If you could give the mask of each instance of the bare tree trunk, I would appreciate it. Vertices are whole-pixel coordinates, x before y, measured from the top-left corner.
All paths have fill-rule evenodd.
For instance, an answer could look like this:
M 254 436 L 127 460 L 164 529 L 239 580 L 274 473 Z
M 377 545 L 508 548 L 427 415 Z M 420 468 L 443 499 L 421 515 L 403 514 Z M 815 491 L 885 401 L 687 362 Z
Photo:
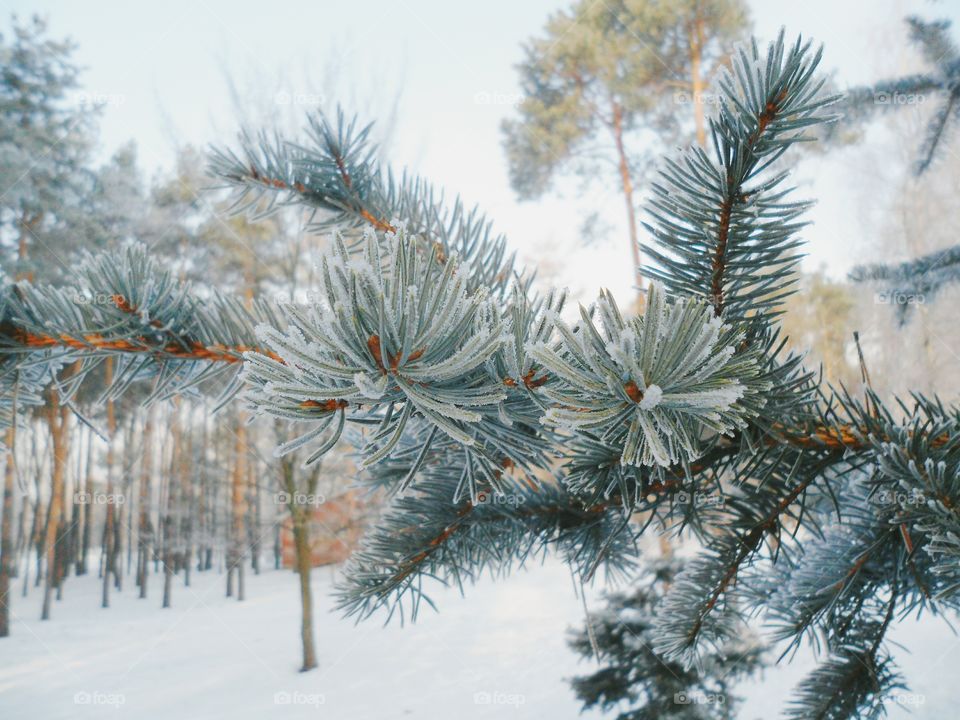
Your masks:
M 209 513 L 208 518 L 208 530 L 206 538 L 207 543 L 205 552 L 204 569 L 209 571 L 213 569 L 214 547 L 220 528 L 221 521 L 219 500 L 222 483 L 216 478 L 212 480 L 208 478 L 207 488 Z M 222 445 L 218 440 L 216 432 L 214 431 L 212 448 L 213 452 L 212 467 L 218 469 L 214 472 L 219 472 L 222 460 Z
M 174 558 L 173 553 L 175 526 L 174 528 L 174 517 L 177 499 L 177 491 L 182 451 L 182 442 L 180 420 L 180 407 L 178 402 L 174 401 L 171 426 L 172 436 L 172 445 L 167 487 L 166 513 L 164 520 L 164 543 L 163 558 L 164 580 L 162 608 L 171 608 L 172 598 L 172 586 Z
M 13 499 L 15 475 L 16 400 L 16 394 L 14 394 L 12 412 L 14 420 L 5 435 L 6 452 L 2 514 L 2 535 L 0 535 L 0 637 L 7 637 L 10 633 L 10 580 L 14 565 L 13 548 Z
M 114 577 L 114 582 L 117 592 L 122 591 L 123 567 L 123 539 L 125 529 L 129 522 L 127 515 L 127 506 L 126 499 L 129 494 L 129 477 L 128 470 L 132 463 L 131 459 L 135 430 L 135 417 L 131 416 L 124 435 L 124 443 L 121 461 L 121 476 L 115 490 L 114 504 L 115 510 L 114 539 L 112 548 L 113 554 L 111 566 Z
M 139 492 L 138 553 L 137 581 L 139 588 L 139 598 L 147 598 L 147 592 L 149 569 L 149 554 L 153 539 L 153 533 L 150 518 L 151 484 L 153 469 L 153 446 L 154 410 L 151 406 L 147 411 L 143 431 L 143 448 L 141 466 L 141 474 Z
M 312 591 L 310 581 L 312 566 L 311 547 L 309 530 L 310 520 L 308 506 L 293 511 L 293 524 L 294 544 L 300 588 L 302 613 L 301 632 L 303 658 L 302 673 L 317 667 L 317 663 L 314 639 L 312 603 Z
M 706 147 L 704 99 L 705 84 L 702 75 L 702 57 L 704 41 L 704 21 L 698 9 L 689 30 L 689 43 L 691 66 L 691 84 L 697 143 L 702 148 Z
M 62 535 L 63 529 L 61 519 L 64 501 L 64 487 L 65 473 L 69 450 L 69 439 L 68 432 L 69 414 L 67 408 L 61 407 L 57 390 L 51 388 L 46 414 L 51 436 L 52 448 L 51 491 L 47 514 L 47 520 L 44 536 L 44 550 L 46 557 L 46 578 L 41 620 L 49 620 L 53 591 L 59 582 L 57 574 L 60 557 L 57 551 L 58 540 Z
M 187 420 L 181 427 L 184 436 L 181 448 L 181 456 L 179 466 L 180 490 L 180 498 L 179 549 L 179 565 L 184 569 L 184 582 L 185 586 L 190 586 L 190 571 L 194 500 L 193 485 L 193 436 L 190 430 L 190 413 L 187 411 Z
M 235 576 L 237 589 L 237 598 L 240 602 L 245 599 L 244 575 L 244 548 L 245 510 L 247 434 L 245 419 L 245 414 L 239 410 L 235 441 L 234 472 L 232 482 L 232 528 L 230 542 L 230 552 L 227 595 L 230 596 L 232 589 L 232 581 Z
M 74 498 L 71 507 L 71 520 L 69 528 L 69 537 L 67 559 L 65 566 L 65 573 L 72 565 L 75 575 L 79 575 L 80 536 L 82 531 L 84 503 L 77 502 L 77 496 L 81 491 L 81 484 L 84 476 L 83 435 L 84 430 L 82 425 L 77 428 L 76 438 L 77 448 L 77 457 L 75 477 L 71 484 L 72 494 L 67 496 Z
M 208 408 L 204 401 L 202 420 L 201 449 L 199 453 L 199 468 L 196 497 L 197 545 L 197 561 L 196 568 L 198 572 L 204 570 L 204 555 L 210 531 L 207 514 L 208 463 L 207 458 L 209 436 L 208 431 Z
M 639 293 L 643 286 L 643 277 L 641 273 L 641 259 L 639 250 L 638 235 L 634 203 L 634 188 L 628 160 L 623 139 L 623 112 L 621 106 L 614 101 L 613 108 L 613 118 L 612 129 L 618 157 L 618 163 L 623 193 L 626 205 L 629 236 L 634 267 L 634 272 L 636 287 Z
M 252 522 L 248 522 L 247 530 L 251 559 L 251 568 L 257 576 L 260 572 L 261 537 L 262 513 L 260 495 L 256 480 L 257 475 L 255 462 L 251 461 L 248 465 L 248 503 L 252 503 L 254 511 Z
M 114 439 L 116 428 L 116 420 L 115 405 L 113 399 L 108 399 L 106 408 L 107 414 L 107 433 L 108 441 L 106 457 L 106 473 L 107 479 L 105 508 L 106 512 L 103 555 L 104 561 L 102 580 L 102 608 L 109 608 L 110 576 L 114 563 L 115 517 L 113 498 L 114 488 Z M 108 357 L 105 362 L 105 386 L 109 387 L 113 381 L 113 357 Z
M 84 524 L 82 533 L 78 574 L 86 574 L 88 570 L 88 559 L 94 514 L 92 506 L 88 504 L 83 509 Z M 91 498 L 93 490 L 92 469 L 93 447 L 93 433 L 89 432 L 87 438 L 87 453 L 84 484 L 84 493 L 87 498 Z
M 312 507 L 309 503 L 299 504 L 295 501 L 298 490 L 294 461 L 290 456 L 280 459 L 279 464 L 281 473 L 280 484 L 288 496 L 287 509 L 290 515 L 294 539 L 295 567 L 299 577 L 301 600 L 301 637 L 303 657 L 302 673 L 318 666 L 314 641 L 312 591 L 310 581 L 312 566 L 312 548 L 311 537 Z M 303 487 L 307 494 L 315 494 L 319 478 L 319 467 L 314 467 L 307 479 Z
M 36 431 L 32 435 L 31 445 L 32 475 L 34 480 L 35 500 L 33 504 L 30 537 L 30 544 L 36 555 L 36 567 L 34 587 L 39 587 L 42 578 L 43 544 L 44 533 L 41 524 L 41 516 L 43 512 L 41 481 L 41 463 L 39 459 L 36 441 Z M 27 579 L 25 574 L 24 596 L 26 596 Z

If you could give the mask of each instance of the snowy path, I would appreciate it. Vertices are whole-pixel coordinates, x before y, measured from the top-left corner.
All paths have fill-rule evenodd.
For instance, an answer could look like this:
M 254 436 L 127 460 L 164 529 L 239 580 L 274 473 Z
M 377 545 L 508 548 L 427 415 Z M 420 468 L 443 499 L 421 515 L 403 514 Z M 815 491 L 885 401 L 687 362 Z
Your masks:
M 565 645 L 566 629 L 581 624 L 582 611 L 564 567 L 550 563 L 496 583 L 485 580 L 462 599 L 454 592 L 435 593 L 440 614 L 427 610 L 415 626 L 382 626 L 372 621 L 356 627 L 331 611 L 329 570 L 316 571 L 315 584 L 320 668 L 312 673 L 298 674 L 298 598 L 295 578 L 291 573 L 270 571 L 248 578 L 248 599 L 243 604 L 223 597 L 224 576 L 213 573 L 194 574 L 193 588 L 175 587 L 173 609 L 160 610 L 157 578 L 147 601 L 138 600 L 131 587 L 113 597 L 111 610 L 101 610 L 97 578 L 69 578 L 64 602 L 54 605 L 52 622 L 39 622 L 39 593 L 15 598 L 13 636 L 0 641 L 0 716 L 1 720 L 113 718 L 120 720 L 311 718 L 390 720 L 394 718 L 459 718 L 574 719 L 580 709 L 564 679 L 587 669 Z M 899 654 L 913 692 L 925 697 L 910 716 L 897 707 L 890 717 L 956 718 L 954 702 L 960 694 L 951 683 L 960 654 L 960 643 L 942 624 L 926 622 L 897 630 L 896 638 L 914 647 L 915 655 Z M 750 700 L 741 718 L 775 718 L 791 686 L 807 669 L 801 666 L 773 670 L 747 690 Z

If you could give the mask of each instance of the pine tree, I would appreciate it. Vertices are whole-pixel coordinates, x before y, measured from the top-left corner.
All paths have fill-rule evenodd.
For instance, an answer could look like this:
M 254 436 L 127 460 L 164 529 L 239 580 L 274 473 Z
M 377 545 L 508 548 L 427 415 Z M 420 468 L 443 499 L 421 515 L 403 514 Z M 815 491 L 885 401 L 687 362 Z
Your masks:
M 794 199 L 781 158 L 810 128 L 834 120 L 816 68 L 821 55 L 802 40 L 787 45 L 782 36 L 762 54 L 754 43 L 740 50 L 720 84 L 721 99 L 708 127 L 708 150 L 697 147 L 665 162 L 649 208 L 649 290 L 643 316 L 627 317 L 606 292 L 591 305 L 568 311 L 565 292 L 537 294 L 485 217 L 443 197 L 421 178 L 393 175 L 379 164 L 365 129 L 343 118 L 312 117 L 310 142 L 292 144 L 270 135 L 244 135 L 239 150 L 214 153 L 211 171 L 236 192 L 235 208 L 260 213 L 292 203 L 312 209 L 316 226 L 335 230 L 331 246 L 321 257 L 315 302 L 278 305 L 191 288 L 134 243 L 118 253 L 90 255 L 77 266 L 73 285 L 21 282 L 5 286 L 2 305 L 3 422 L 9 427 L 51 382 L 68 399 L 95 367 L 112 357 L 116 367 L 108 398 L 152 377 L 151 403 L 187 393 L 216 392 L 220 406 L 242 389 L 250 411 L 288 424 L 294 433 L 276 452 L 303 451 L 308 465 L 317 462 L 343 438 L 356 444 L 365 485 L 387 493 L 392 500 L 346 568 L 338 602 L 347 615 L 416 617 L 434 581 L 462 586 L 489 570 L 499 574 L 550 551 L 562 557 L 580 580 L 635 575 L 640 534 L 682 533 L 703 547 L 672 581 L 651 624 L 652 650 L 661 660 L 704 675 L 710 659 L 737 638 L 746 618 L 760 617 L 786 647 L 817 638 L 823 662 L 800 686 L 789 711 L 794 718 L 877 717 L 901 681 L 884 637 L 894 620 L 924 609 L 937 614 L 956 608 L 960 574 L 960 409 L 917 394 L 889 404 L 867 388 L 862 397 L 826 386 L 784 347 L 778 320 L 794 287 L 802 216 L 809 203 Z M 95 292 L 107 302 L 77 302 Z
M 746 626 L 742 628 L 739 637 L 703 659 L 703 671 L 663 661 L 652 649 L 656 641 L 654 631 L 658 606 L 678 572 L 682 571 L 683 561 L 673 556 L 653 562 L 644 576 L 635 579 L 631 591 L 611 595 L 603 611 L 588 616 L 586 628 L 570 638 L 571 647 L 589 660 L 597 655 L 601 666 L 591 674 L 574 678 L 571 685 L 586 709 L 598 706 L 607 711 L 618 710 L 617 720 L 655 720 L 667 718 L 674 720 L 731 720 L 736 717 L 739 699 L 732 692 L 733 685 L 756 671 L 762 664 L 765 648 Z
M 740 0 L 685 0 L 667 3 L 644 0 L 623 0 L 611 3 L 575 2 L 572 7 L 551 16 L 542 35 L 525 44 L 523 62 L 518 66 L 524 97 L 518 108 L 518 118 L 504 121 L 503 130 L 512 186 L 522 200 L 541 197 L 560 175 L 574 173 L 591 180 L 614 166 L 626 206 L 627 226 L 637 288 L 642 286 L 635 196 L 652 158 L 639 153 L 637 137 L 648 139 L 651 133 L 661 142 L 674 139 L 685 124 L 682 110 L 692 109 L 697 143 L 705 144 L 704 112 L 708 85 L 728 60 L 731 47 L 747 33 L 747 9 Z
M 72 108 L 66 98 L 76 86 L 78 70 L 72 58 L 73 44 L 48 38 L 46 23 L 36 17 L 23 24 L 15 20 L 9 37 L 0 36 L 0 172 L 3 201 L 0 205 L 0 241 L 6 269 L 16 278 L 53 277 L 61 264 L 56 249 L 80 221 L 79 202 L 90 190 L 89 177 L 82 168 L 91 144 L 88 111 Z M 4 440 L 6 445 L 3 512 L 0 521 L 3 533 L 0 547 L 0 637 L 9 634 L 9 584 L 14 569 L 12 536 L 15 465 L 15 433 L 9 429 Z M 48 414 L 52 435 L 58 419 Z M 68 437 L 60 437 L 56 444 L 59 449 Z M 58 502 L 62 499 L 53 487 Z

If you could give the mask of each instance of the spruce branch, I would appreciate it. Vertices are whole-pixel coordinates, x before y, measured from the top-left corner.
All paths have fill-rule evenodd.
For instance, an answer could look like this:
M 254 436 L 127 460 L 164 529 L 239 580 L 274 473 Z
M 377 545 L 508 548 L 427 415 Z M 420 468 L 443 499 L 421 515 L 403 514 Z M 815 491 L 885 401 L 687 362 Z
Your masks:
M 688 151 L 677 160 L 668 160 L 653 188 L 648 229 L 657 244 L 642 247 L 656 264 L 645 271 L 649 277 L 662 281 L 670 294 L 707 298 L 717 314 L 732 323 L 746 322 L 751 318 L 776 316 L 780 302 L 791 293 L 799 243 L 794 236 L 803 224 L 793 222 L 810 204 L 788 200 L 789 191 L 781 187 L 787 172 L 763 176 L 793 143 L 805 140 L 804 131 L 811 126 L 835 120 L 822 112 L 839 98 L 822 94 L 823 80 L 814 79 L 821 52 L 810 54 L 810 43 L 797 42 L 788 50 L 781 35 L 762 58 L 755 44 L 736 53 L 732 69 L 719 83 L 724 96 L 717 115 L 709 121 L 714 160 L 700 147 Z
M 239 149 L 213 148 L 209 171 L 234 192 L 233 210 L 261 217 L 289 205 L 299 205 L 309 210 L 315 228 L 322 230 L 338 229 L 344 232 L 363 226 L 385 233 L 397 232 L 399 219 L 409 233 L 438 244 L 437 253 L 441 261 L 455 252 L 470 270 L 468 281 L 473 289 L 484 287 L 493 295 L 505 295 L 516 275 L 514 254 L 509 254 L 505 236 L 494 234 L 491 222 L 476 208 L 468 209 L 458 197 L 448 204 L 443 193 L 421 178 L 404 174 L 397 177 L 378 161 L 378 147 L 370 140 L 371 125 L 360 128 L 338 110 L 335 119 L 318 114 L 309 118 L 308 144 L 286 141 L 275 135 L 241 133 Z M 528 288 L 531 277 L 519 281 Z

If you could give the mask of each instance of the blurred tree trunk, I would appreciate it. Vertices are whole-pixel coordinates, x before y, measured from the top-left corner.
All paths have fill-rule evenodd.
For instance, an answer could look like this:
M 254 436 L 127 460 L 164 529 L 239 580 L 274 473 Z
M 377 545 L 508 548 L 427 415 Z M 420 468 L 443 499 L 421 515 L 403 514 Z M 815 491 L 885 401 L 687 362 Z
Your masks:
M 149 555 L 153 542 L 153 528 L 150 521 L 153 461 L 154 410 L 152 406 L 147 409 L 142 435 L 143 441 L 138 507 L 139 516 L 138 529 L 137 583 L 139 587 L 139 598 L 147 598 L 149 567 Z
M 310 520 L 308 508 L 304 507 L 293 512 L 293 531 L 297 570 L 299 578 L 302 611 L 301 634 L 303 657 L 303 663 L 301 671 L 307 671 L 317 667 L 316 653 L 314 642 L 311 578 L 312 563 L 310 535 L 309 530 Z
M 10 633 L 9 615 L 11 598 L 9 588 L 14 565 L 13 548 L 13 518 L 14 514 L 13 501 L 15 474 L 15 457 L 17 384 L 15 384 L 12 402 L 12 414 L 14 421 L 5 433 L 6 455 L 5 459 L 2 516 L 0 520 L 2 524 L 2 535 L 0 535 L 0 637 L 7 637 Z
M 46 559 L 46 577 L 41 619 L 49 620 L 53 591 L 60 583 L 58 575 L 62 554 L 58 553 L 58 541 L 62 536 L 63 530 L 64 488 L 66 467 L 69 451 L 69 426 L 70 412 L 68 407 L 61 405 L 58 391 L 52 387 L 49 393 L 45 414 L 50 434 L 52 446 L 50 497 L 48 505 L 43 548 Z
M 107 435 L 108 441 L 105 466 L 105 470 L 107 479 L 105 508 L 106 512 L 103 540 L 103 552 L 102 599 L 101 603 L 103 608 L 109 608 L 110 576 L 113 569 L 114 556 L 115 520 L 114 504 L 112 500 L 114 491 L 114 438 L 116 430 L 116 419 L 115 404 L 112 399 L 108 399 L 106 407 L 107 417 Z M 109 387 L 113 381 L 113 357 L 108 357 L 105 362 L 105 387 Z
M 243 601 L 245 596 L 243 555 L 245 543 L 244 533 L 245 510 L 247 433 L 245 412 L 238 411 L 235 439 L 231 502 L 232 518 L 229 546 L 228 577 L 227 597 L 232 595 L 235 580 L 237 600 Z
M 237 590 L 237 598 L 240 602 L 245 599 L 244 560 L 246 513 L 246 500 L 248 440 L 246 421 L 246 414 L 241 408 L 237 413 L 237 422 L 231 504 L 232 510 L 232 526 L 230 542 L 231 557 L 229 563 L 227 596 L 231 596 L 232 580 L 235 575 Z M 253 307 L 254 293 L 254 257 L 250 248 L 244 245 L 243 252 L 244 282 L 243 291 L 245 306 L 249 309 Z
M 178 487 L 180 479 L 180 467 L 182 452 L 182 433 L 180 419 L 180 403 L 175 399 L 172 410 L 171 429 L 172 444 L 167 486 L 166 510 L 163 523 L 164 533 L 164 544 L 162 561 L 164 577 L 162 608 L 171 608 L 172 598 L 172 584 L 174 564 L 175 523 L 174 519 L 178 500 Z
M 86 503 L 83 508 L 83 525 L 77 574 L 86 574 L 88 570 L 88 559 L 92 528 L 94 516 L 92 507 Z M 87 432 L 87 449 L 84 482 L 84 495 L 88 498 L 92 497 L 93 487 L 92 471 L 93 449 L 93 432 Z
M 705 85 L 702 68 L 704 40 L 704 21 L 699 7 L 696 7 L 688 32 L 690 55 L 692 102 L 694 110 L 696 141 L 701 148 L 706 148 L 706 142 L 704 100 Z
M 121 460 L 121 476 L 114 489 L 115 495 L 107 499 L 114 501 L 109 504 L 115 508 L 114 527 L 114 534 L 112 548 L 111 570 L 114 576 L 114 584 L 117 591 L 122 591 L 123 565 L 122 561 L 123 549 L 123 536 L 125 525 L 127 524 L 126 501 L 129 479 L 127 471 L 131 464 L 130 456 L 132 451 L 135 419 L 131 417 L 124 436 L 124 443 Z
M 82 483 L 84 476 L 84 459 L 83 448 L 84 426 L 80 425 L 77 429 L 76 437 L 77 457 L 75 475 L 71 487 L 73 501 L 71 505 L 71 521 L 69 527 L 69 550 L 64 572 L 68 572 L 72 565 L 75 575 L 79 575 L 80 541 L 83 525 L 84 503 L 78 502 L 77 497 L 82 491 Z
M 619 104 L 614 101 L 612 107 L 612 119 L 611 130 L 613 134 L 618 160 L 618 164 L 622 189 L 626 205 L 628 225 L 628 234 L 634 266 L 634 274 L 636 287 L 639 292 L 643 284 L 634 201 L 634 186 L 624 143 L 623 110 Z
M 280 477 L 280 484 L 287 497 L 286 505 L 291 521 L 294 543 L 294 556 L 295 570 L 299 577 L 301 604 L 301 637 L 303 660 L 302 673 L 318 666 L 314 640 L 312 590 L 311 586 L 312 554 L 311 528 L 313 504 L 309 502 L 297 502 L 297 497 L 301 492 L 309 497 L 316 494 L 320 473 L 320 463 L 316 464 L 309 470 L 302 488 L 297 479 L 296 461 L 293 456 L 287 456 L 279 459 Z
M 194 507 L 193 436 L 190 423 L 190 413 L 186 412 L 186 422 L 180 427 L 183 435 L 179 468 L 180 488 L 180 518 L 178 538 L 179 544 L 178 565 L 184 569 L 184 582 L 185 586 L 190 586 L 190 568 L 192 552 L 192 532 L 194 516 Z
M 41 469 L 43 465 L 36 442 L 36 432 L 32 437 L 32 474 L 34 481 L 34 494 L 35 500 L 33 510 L 33 514 L 30 537 L 30 542 L 35 552 L 36 558 L 36 565 L 34 587 L 39 587 L 42 579 L 44 546 L 44 539 L 45 535 L 44 528 L 41 524 L 41 517 L 45 511 L 42 500 L 42 490 Z M 42 454 L 46 457 L 47 447 Z
M 248 503 L 253 506 L 253 520 L 247 524 L 248 543 L 251 555 L 251 568 L 257 576 L 260 572 L 261 533 L 262 521 L 262 512 L 260 495 L 257 483 L 257 467 L 254 457 L 248 464 Z
M 198 476 L 196 517 L 197 521 L 197 561 L 196 568 L 198 572 L 204 570 L 204 558 L 210 531 L 208 520 L 208 488 L 208 461 L 207 457 L 209 437 L 208 409 L 205 401 L 202 416 L 201 449 L 199 455 L 200 468 Z
M 298 491 L 294 460 L 288 457 L 280 459 L 281 480 L 282 486 L 287 496 L 287 506 L 291 519 L 294 543 L 295 569 L 299 577 L 301 604 L 301 638 L 303 659 L 302 672 L 315 668 L 317 664 L 313 626 L 311 575 L 312 567 L 311 516 L 312 505 L 308 503 L 296 503 Z M 312 472 L 308 478 L 307 489 L 308 493 L 314 493 L 319 472 Z

